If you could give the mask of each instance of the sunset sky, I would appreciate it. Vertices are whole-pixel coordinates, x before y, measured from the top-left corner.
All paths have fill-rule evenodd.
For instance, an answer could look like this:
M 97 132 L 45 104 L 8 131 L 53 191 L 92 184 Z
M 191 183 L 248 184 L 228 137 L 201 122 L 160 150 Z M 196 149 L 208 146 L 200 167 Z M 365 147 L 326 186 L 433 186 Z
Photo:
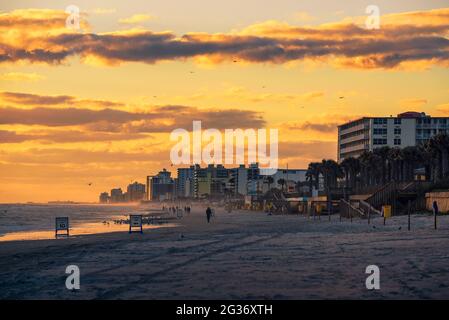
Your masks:
M 292 168 L 306 168 L 309 162 L 327 158 L 336 158 L 336 125 L 363 116 L 387 116 L 410 110 L 422 111 L 435 116 L 449 115 L 449 0 L 343 1 L 256 0 L 72 1 L 1 1 L 0 12 L 0 202 L 50 201 L 54 200 L 97 201 L 98 193 L 136 181 L 144 182 L 145 176 L 154 174 L 164 167 L 174 170 L 170 165 L 169 152 L 174 143 L 169 140 L 170 131 L 177 128 L 192 129 L 192 120 L 201 120 L 206 128 L 279 128 L 280 165 Z M 81 30 L 67 29 L 65 7 L 75 4 L 81 11 Z M 381 14 L 379 30 L 367 30 L 365 8 L 372 4 L 378 5 Z

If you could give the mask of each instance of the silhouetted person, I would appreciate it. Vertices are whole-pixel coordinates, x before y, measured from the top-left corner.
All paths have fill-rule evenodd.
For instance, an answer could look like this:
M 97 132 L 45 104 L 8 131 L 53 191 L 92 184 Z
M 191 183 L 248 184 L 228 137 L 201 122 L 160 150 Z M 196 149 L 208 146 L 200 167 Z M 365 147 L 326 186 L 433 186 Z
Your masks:
M 438 215 L 439 210 L 438 205 L 436 201 L 433 201 L 433 205 L 432 205 L 433 207 L 434 215 Z
M 212 216 L 212 211 L 210 207 L 209 206 L 206 210 L 206 215 L 208 224 L 210 222 L 211 214 Z

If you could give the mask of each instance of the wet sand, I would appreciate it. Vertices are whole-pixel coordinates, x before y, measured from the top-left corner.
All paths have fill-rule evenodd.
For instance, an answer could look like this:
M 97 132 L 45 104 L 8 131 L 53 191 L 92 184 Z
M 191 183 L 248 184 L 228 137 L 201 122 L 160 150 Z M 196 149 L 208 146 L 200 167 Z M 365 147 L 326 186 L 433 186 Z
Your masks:
M 381 218 L 374 219 L 369 227 L 366 220 L 338 221 L 337 215 L 329 222 L 325 216 L 319 221 L 296 215 L 269 216 L 261 212 L 234 211 L 230 214 L 218 208 L 211 224 L 207 224 L 203 209 L 194 208 L 191 214 L 177 221 L 178 227 L 145 230 L 144 234 L 120 232 L 72 237 L 68 239 L 0 242 L 0 299 L 323 299 L 405 299 L 449 299 L 449 216 L 439 217 L 439 230 L 433 230 L 433 218 L 429 216 L 412 216 L 412 231 L 407 231 L 407 217 L 394 217 L 383 227 Z M 65 267 L 76 264 L 81 271 L 81 290 L 70 291 L 65 288 Z M 380 290 L 370 291 L 365 288 L 365 268 L 372 263 L 380 267 Z

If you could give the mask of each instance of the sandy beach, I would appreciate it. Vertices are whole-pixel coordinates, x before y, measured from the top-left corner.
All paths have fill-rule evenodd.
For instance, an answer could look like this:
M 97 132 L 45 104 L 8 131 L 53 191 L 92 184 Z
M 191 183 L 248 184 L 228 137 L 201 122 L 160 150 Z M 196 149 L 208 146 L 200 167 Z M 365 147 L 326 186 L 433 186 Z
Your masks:
M 449 216 L 439 216 L 439 230 L 433 230 L 433 218 L 429 215 L 412 215 L 412 231 L 407 231 L 407 216 L 393 217 L 384 227 L 382 218 L 375 218 L 369 226 L 366 220 L 340 221 L 336 215 L 329 222 L 326 216 L 318 220 L 296 215 L 268 215 L 262 212 L 234 211 L 230 214 L 218 208 L 211 224 L 207 224 L 203 208 L 196 208 L 177 222 L 177 227 L 146 230 L 143 235 L 120 232 L 72 237 L 68 239 L 0 242 L 0 299 L 7 299 L 344 299 L 428 299 L 449 298 Z M 70 291 L 65 288 L 65 267 L 77 264 L 81 273 L 81 290 Z M 372 263 L 380 267 L 380 290 L 370 291 L 365 288 L 365 268 Z

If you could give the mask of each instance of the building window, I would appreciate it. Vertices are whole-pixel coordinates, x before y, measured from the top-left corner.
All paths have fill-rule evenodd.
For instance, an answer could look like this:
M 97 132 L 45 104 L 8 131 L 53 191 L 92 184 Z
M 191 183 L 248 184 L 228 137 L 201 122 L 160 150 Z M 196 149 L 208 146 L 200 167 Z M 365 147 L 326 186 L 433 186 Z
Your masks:
M 373 130 L 373 134 L 376 135 L 386 135 L 387 133 L 387 129 L 385 128 L 374 128 Z
M 387 139 L 373 139 L 373 144 L 376 145 L 386 145 L 387 143 Z
M 394 145 L 401 145 L 401 139 L 394 139 Z
M 403 119 L 397 118 L 394 119 L 394 124 L 396 125 L 400 125 L 402 121 L 401 120 Z
M 375 118 L 373 121 L 374 124 L 387 124 L 387 119 L 385 118 Z
M 401 133 L 401 128 L 395 128 L 394 131 L 395 136 L 396 135 L 400 135 Z

